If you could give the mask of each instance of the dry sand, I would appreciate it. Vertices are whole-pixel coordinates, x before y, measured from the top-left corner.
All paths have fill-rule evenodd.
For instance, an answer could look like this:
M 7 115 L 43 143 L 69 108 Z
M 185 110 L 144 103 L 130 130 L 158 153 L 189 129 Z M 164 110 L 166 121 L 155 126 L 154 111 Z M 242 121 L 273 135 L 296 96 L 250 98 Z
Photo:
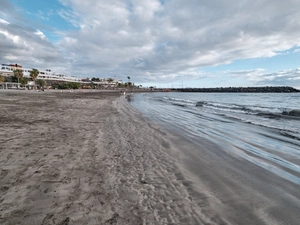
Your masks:
M 265 215 L 259 215 L 260 219 L 252 219 L 253 212 L 242 212 L 243 209 L 253 209 L 252 203 L 242 202 L 235 190 L 225 190 L 223 196 L 213 196 L 205 183 L 194 179 L 180 164 L 185 158 L 180 150 L 180 140 L 156 125 L 142 118 L 126 101 L 125 96 L 120 97 L 119 92 L 75 92 L 71 93 L 47 92 L 0 91 L 0 154 L 0 224 L 40 224 L 57 224 L 61 225 L 72 224 L 277 224 Z M 225 198 L 227 202 L 234 201 L 241 211 L 226 210 Z M 255 190 L 248 190 L 247 196 L 255 195 Z M 222 181 L 216 182 L 215 187 L 222 185 Z M 230 191 L 232 196 L 224 196 Z M 203 176 L 204 181 L 211 179 Z M 212 162 L 206 161 L 206 167 Z
M 0 136 L 1 153 L 0 160 L 1 176 L 0 205 L 0 224 L 166 224 L 198 220 L 197 212 L 193 209 L 187 192 L 175 167 L 174 159 L 165 151 L 171 147 L 165 140 L 165 134 L 141 119 L 127 104 L 123 96 L 118 99 L 120 92 L 92 92 L 58 93 L 48 92 L 0 91 L 1 102 L 0 121 L 1 125 Z

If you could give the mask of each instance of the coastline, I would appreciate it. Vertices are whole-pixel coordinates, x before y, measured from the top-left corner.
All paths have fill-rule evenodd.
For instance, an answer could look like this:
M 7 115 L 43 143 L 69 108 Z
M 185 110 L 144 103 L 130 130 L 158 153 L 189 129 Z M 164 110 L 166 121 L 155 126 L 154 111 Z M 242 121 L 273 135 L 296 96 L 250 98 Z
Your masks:
M 88 92 L 84 93 L 36 92 L 1 92 L 1 119 L 2 127 L 0 137 L 1 149 L 0 166 L 1 170 L 0 189 L 1 202 L 0 215 L 0 224 L 144 224 L 166 224 L 172 222 L 177 223 L 181 221 L 198 221 L 197 216 L 193 215 L 180 207 L 189 207 L 188 193 L 181 190 L 181 182 L 172 182 L 179 174 L 173 174 L 177 170 L 174 162 L 175 158 L 165 152 L 171 148 L 165 133 L 144 120 L 128 104 L 124 96 L 120 96 L 119 92 Z M 183 196 L 174 196 L 179 194 Z
M 253 177 L 241 177 L 246 173 L 231 170 L 234 174 L 222 169 L 226 166 L 230 169 L 230 165 L 225 165 L 226 154 L 215 157 L 214 152 L 217 147 L 204 142 L 198 146 L 146 119 L 129 104 L 124 96 L 117 91 L 62 92 L 0 92 L 1 121 L 0 140 L 1 147 L 0 162 L 0 224 L 7 224 L 215 224 L 281 224 L 282 220 L 292 225 L 297 218 L 293 217 L 295 209 L 291 207 L 298 204 L 295 200 L 298 196 L 285 196 L 292 203 L 289 211 L 279 209 L 280 201 L 271 198 L 282 191 L 278 188 L 264 196 L 258 186 L 268 192 L 267 187 L 257 183 Z M 243 161 L 237 160 L 238 167 L 251 171 L 254 167 L 247 166 Z M 272 183 L 272 177 L 268 173 L 259 175 L 268 179 Z M 277 181 L 279 187 L 284 181 Z M 275 218 L 281 216 L 281 221 Z M 248 186 L 247 181 L 253 182 Z

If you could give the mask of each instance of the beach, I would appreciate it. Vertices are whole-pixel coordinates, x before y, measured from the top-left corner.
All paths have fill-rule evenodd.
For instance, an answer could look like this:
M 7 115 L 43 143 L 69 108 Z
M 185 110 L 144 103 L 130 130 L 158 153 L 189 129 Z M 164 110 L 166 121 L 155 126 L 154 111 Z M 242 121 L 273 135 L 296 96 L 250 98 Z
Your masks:
M 84 91 L 66 92 L 0 91 L 0 152 L 0 224 L 58 224 L 62 225 L 73 224 L 224 224 L 298 224 L 299 200 L 298 185 L 291 183 L 286 185 L 283 179 L 272 180 L 273 175 L 241 160 L 226 154 L 216 155 L 212 150 L 219 147 L 203 140 L 203 149 L 188 140 L 145 118 L 129 104 L 132 95 L 120 95 L 120 91 Z M 255 174 L 270 185 L 256 181 Z M 235 170 L 229 164 L 235 164 Z M 246 169 L 250 173 L 245 177 Z M 201 155 L 196 154 L 200 148 Z
M 170 148 L 170 144 L 166 140 L 166 134 L 144 121 L 134 112 L 127 108 L 125 99 L 117 100 L 120 92 L 96 92 L 76 93 L 17 92 L 1 92 L 1 158 L 0 162 L 1 174 L 1 195 L 0 224 L 159 224 L 176 223 L 181 220 L 189 221 L 195 212 L 189 209 L 188 193 L 181 192 L 181 182 L 172 182 L 176 177 L 173 158 L 164 151 Z M 173 207 L 179 210 L 176 215 Z

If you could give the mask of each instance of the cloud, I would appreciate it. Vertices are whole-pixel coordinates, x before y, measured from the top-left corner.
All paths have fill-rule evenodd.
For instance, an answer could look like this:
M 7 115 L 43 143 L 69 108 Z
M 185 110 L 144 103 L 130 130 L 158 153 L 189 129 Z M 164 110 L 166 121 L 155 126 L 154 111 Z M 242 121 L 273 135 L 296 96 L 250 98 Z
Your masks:
M 244 70 L 228 71 L 224 71 L 225 74 L 230 74 L 232 78 L 241 78 L 241 77 L 250 81 L 257 82 L 265 79 L 263 78 L 265 70 L 261 68 L 257 68 L 259 69 L 248 70 Z
M 273 73 L 265 74 L 261 77 L 264 78 L 256 84 L 261 85 L 270 85 L 291 86 L 295 87 L 300 88 L 300 68 L 296 68 L 298 69 L 291 69 L 277 72 Z
M 41 28 L 33 28 L 14 22 L 18 14 L 14 14 L 13 19 L 2 18 L 11 24 L 0 23 L 0 29 L 7 31 L 11 35 L 19 37 L 19 42 L 15 43 L 8 35 L 1 34 L 5 45 L 13 48 L 13 52 L 8 49 L 0 53 L 0 60 L 6 59 L 10 55 L 15 55 L 26 64 L 31 65 L 30 60 L 25 61 L 23 57 L 32 58 L 42 63 L 55 64 L 59 69 L 77 76 L 100 77 L 116 76 L 123 79 L 130 75 L 136 82 L 157 81 L 167 79 L 178 79 L 187 75 L 197 79 L 203 75 L 196 72 L 202 67 L 228 64 L 235 60 L 242 59 L 276 56 L 279 52 L 299 46 L 300 40 L 300 17 L 299 8 L 300 4 L 298 0 L 238 1 L 234 0 L 222 1 L 173 0 L 165 1 L 113 0 L 109 1 L 99 0 L 59 0 L 64 7 L 59 10 L 59 15 L 65 20 L 73 25 L 74 29 L 56 30 L 55 34 L 59 37 L 57 42 L 51 43 L 44 35 L 36 35 L 38 31 L 45 33 Z M 262 71 L 254 71 L 243 74 L 254 82 L 263 81 Z M 1 4 L 7 4 L 6 9 L 13 7 L 5 0 Z M 21 54 L 17 53 L 17 49 L 21 49 Z M 27 47 L 26 43 L 30 43 Z
M 300 49 L 298 48 L 294 50 L 293 53 L 300 53 Z
M 45 34 L 39 30 L 37 30 L 34 34 L 38 35 L 41 39 L 45 40 L 46 38 Z
M 75 26 L 80 27 L 80 31 L 64 33 L 66 37 L 72 37 L 77 39 L 81 46 L 62 39 L 61 44 L 87 57 L 80 60 L 79 65 L 92 62 L 95 57 L 101 67 L 100 71 L 107 72 L 111 69 L 117 73 L 128 74 L 132 73 L 148 75 L 181 73 L 192 68 L 225 64 L 237 59 L 264 57 L 273 57 L 279 52 L 296 46 L 300 43 L 299 26 L 298 20 L 300 16 L 296 9 L 299 4 L 296 0 L 285 3 L 277 0 L 270 5 L 268 1 L 244 1 L 238 4 L 234 1 L 225 2 L 217 1 L 213 3 L 206 1 L 199 3 L 199 1 L 168 1 L 163 4 L 159 1 L 144 2 L 138 1 L 88 1 L 84 3 L 79 0 L 60 0 L 67 6 L 71 6 L 71 10 L 67 12 L 69 19 Z M 142 62 L 136 63 L 142 58 Z
M 259 69 L 251 70 L 246 70 L 230 71 L 226 71 L 223 73 L 229 74 L 234 78 L 243 78 L 247 80 L 252 81 L 254 85 L 280 86 L 292 86 L 300 88 L 300 68 L 284 70 L 271 73 L 266 73 L 264 69 L 258 68 Z
M 24 64 L 30 67 L 36 66 L 43 68 L 47 65 L 52 65 L 60 61 L 61 57 L 58 49 L 53 46 L 53 44 L 48 41 L 45 36 L 41 31 L 33 29 L 29 27 L 12 24 L 0 23 L 0 40 L 1 38 L 0 47 L 0 58 L 3 63 L 19 63 Z
M 29 20 L 19 14 L 19 13 L 8 1 L 4 0 L 0 3 L 0 41 L 0 59 L 1 63 L 17 63 L 21 64 L 26 67 L 36 67 L 42 69 L 44 69 L 57 63 L 62 62 L 62 57 L 60 54 L 60 48 L 49 41 L 41 30 L 33 28 L 30 23 L 27 26 L 27 22 L 31 22 Z
M 5 21 L 7 20 L 1 19 L 0 18 L 0 23 L 5 24 L 9 24 L 9 22 Z

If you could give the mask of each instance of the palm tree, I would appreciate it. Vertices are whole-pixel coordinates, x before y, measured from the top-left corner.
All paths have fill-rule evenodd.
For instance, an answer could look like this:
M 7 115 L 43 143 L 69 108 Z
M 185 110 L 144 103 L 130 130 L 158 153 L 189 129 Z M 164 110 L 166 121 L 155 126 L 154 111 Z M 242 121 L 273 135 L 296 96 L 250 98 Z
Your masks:
M 37 78 L 39 74 L 39 70 L 36 69 L 32 69 L 30 72 L 30 77 L 31 77 L 34 82 L 36 78 Z M 35 88 L 36 88 L 35 82 L 34 84 Z
M 21 79 L 23 77 L 23 73 L 22 70 L 18 69 L 17 69 L 12 72 L 14 72 L 14 76 L 18 79 L 18 83 L 17 87 L 19 90 L 19 82 L 20 84 L 19 79 Z
M 128 86 L 130 86 L 129 79 L 130 81 L 130 76 L 127 77 L 128 81 Z

